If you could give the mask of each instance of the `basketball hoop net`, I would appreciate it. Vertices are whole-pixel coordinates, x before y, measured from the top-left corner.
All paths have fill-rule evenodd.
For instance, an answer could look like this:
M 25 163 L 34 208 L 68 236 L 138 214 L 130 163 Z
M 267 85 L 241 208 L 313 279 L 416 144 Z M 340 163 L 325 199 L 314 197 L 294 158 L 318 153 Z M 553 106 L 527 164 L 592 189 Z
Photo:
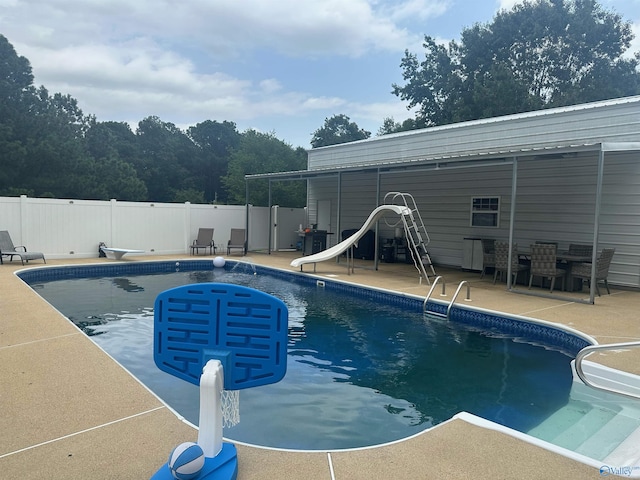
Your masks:
M 239 401 L 239 390 L 222 390 L 220 401 L 220 405 L 222 412 L 223 426 L 227 428 L 235 426 L 240 422 Z

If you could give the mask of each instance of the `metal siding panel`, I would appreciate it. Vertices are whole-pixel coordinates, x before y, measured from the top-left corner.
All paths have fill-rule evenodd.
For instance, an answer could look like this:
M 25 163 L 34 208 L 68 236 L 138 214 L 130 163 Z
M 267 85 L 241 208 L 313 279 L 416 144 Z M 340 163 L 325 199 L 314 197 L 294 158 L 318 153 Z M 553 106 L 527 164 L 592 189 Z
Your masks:
M 552 109 L 449 125 L 377 137 L 361 141 L 310 150 L 308 154 L 308 170 L 331 167 L 365 164 L 379 164 L 393 160 L 408 160 L 447 155 L 465 155 L 512 150 L 598 143 L 610 141 L 637 141 L 640 130 L 640 97 L 629 98 L 556 109 Z

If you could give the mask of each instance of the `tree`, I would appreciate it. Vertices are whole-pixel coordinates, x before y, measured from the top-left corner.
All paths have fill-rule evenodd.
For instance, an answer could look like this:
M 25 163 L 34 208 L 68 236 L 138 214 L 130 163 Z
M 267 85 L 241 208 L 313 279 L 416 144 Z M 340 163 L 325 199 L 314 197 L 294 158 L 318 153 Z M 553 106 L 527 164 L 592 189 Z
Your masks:
M 227 174 L 222 181 L 229 194 L 229 201 L 233 203 L 244 204 L 246 195 L 245 174 L 252 174 L 302 170 L 306 168 L 306 151 L 301 148 L 294 149 L 289 145 L 278 139 L 272 134 L 267 134 L 248 129 L 242 134 L 238 147 L 231 155 Z M 306 205 L 306 187 L 304 182 L 272 182 L 272 204 L 277 204 L 288 207 L 302 207 Z M 249 203 L 262 206 L 268 206 L 268 181 L 251 181 Z
M 139 122 L 136 134 L 140 151 L 140 160 L 135 166 L 138 176 L 144 181 L 148 189 L 150 201 L 165 202 L 181 202 L 190 198 L 195 203 L 201 202 L 203 197 L 202 189 L 199 185 L 199 173 L 194 168 L 198 155 L 198 151 L 195 145 L 188 136 L 172 123 L 163 121 L 155 116 L 150 116 Z M 190 196 L 190 192 L 199 192 Z
M 402 123 L 398 123 L 391 117 L 386 117 L 383 121 L 383 125 L 379 129 L 376 136 L 379 136 L 406 131 L 413 130 L 417 129 L 422 127 L 417 126 L 416 121 L 411 118 L 405 119 Z
M 199 159 L 196 168 L 202 181 L 203 198 L 207 202 L 218 202 L 223 203 L 227 201 L 227 194 L 222 184 L 221 179 L 227 172 L 231 151 L 236 148 L 240 140 L 240 134 L 237 130 L 235 122 L 224 121 L 220 123 L 216 121 L 207 120 L 187 129 L 187 134 L 199 149 Z
M 640 75 L 637 70 L 639 59 L 623 57 L 633 38 L 630 24 L 614 13 L 606 11 L 594 0 L 526 0 L 509 11 L 501 10 L 489 24 L 477 24 L 462 31 L 460 43 L 453 41 L 446 46 L 440 45 L 431 37 L 425 36 L 425 60 L 419 63 L 417 56 L 406 51 L 401 63 L 405 85 L 393 84 L 393 93 L 409 103 L 409 108 L 420 106 L 416 121 L 426 126 L 438 125 L 455 122 L 633 95 L 640 93 Z
M 349 117 L 341 113 L 330 118 L 326 118 L 323 126 L 314 132 L 311 142 L 312 147 L 315 148 L 331 145 L 339 144 L 369 138 L 372 133 L 360 128 L 355 122 L 351 122 Z
M 0 35 L 0 155 L 4 168 L 0 170 L 0 194 L 33 194 L 29 188 L 23 185 L 19 175 L 26 162 L 28 154 L 25 144 L 16 132 L 25 121 L 29 114 L 30 102 L 35 100 L 32 70 L 29 61 L 24 57 L 18 56 L 14 48 L 4 35 Z
M 147 188 L 143 181 L 138 178 L 137 173 L 133 165 L 140 163 L 140 156 L 136 137 L 128 124 L 123 122 L 97 122 L 93 119 L 85 136 L 87 150 L 94 160 L 96 176 L 100 179 L 99 187 L 100 193 L 100 198 L 105 199 L 113 198 L 126 201 L 147 201 L 148 193 Z

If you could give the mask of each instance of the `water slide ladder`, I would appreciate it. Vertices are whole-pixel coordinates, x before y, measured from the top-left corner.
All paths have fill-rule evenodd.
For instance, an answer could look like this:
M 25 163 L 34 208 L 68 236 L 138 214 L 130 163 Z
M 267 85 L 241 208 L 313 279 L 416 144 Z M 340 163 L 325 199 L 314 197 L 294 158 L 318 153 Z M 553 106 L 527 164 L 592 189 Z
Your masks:
M 430 238 L 427 232 L 423 221 L 416 204 L 414 197 L 410 193 L 390 192 L 385 195 L 384 204 L 391 204 L 400 205 L 407 208 L 408 214 L 402 216 L 402 220 L 406 239 L 413 262 L 420 275 L 420 280 L 424 279 L 430 284 L 429 277 L 427 273 L 427 267 L 429 268 L 433 276 L 437 276 L 426 246 L 430 243 Z

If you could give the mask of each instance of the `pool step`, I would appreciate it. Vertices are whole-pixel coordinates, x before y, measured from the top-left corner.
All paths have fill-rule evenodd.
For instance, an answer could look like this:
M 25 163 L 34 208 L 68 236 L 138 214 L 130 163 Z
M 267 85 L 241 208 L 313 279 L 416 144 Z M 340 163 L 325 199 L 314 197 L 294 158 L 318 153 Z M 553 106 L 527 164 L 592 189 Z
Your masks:
M 635 410 L 629 411 L 618 408 L 614 410 L 608 407 L 591 405 L 581 401 L 573 401 L 549 417 L 539 425 L 530 430 L 528 434 L 588 457 L 599 460 L 603 460 L 617 452 L 618 457 L 640 457 L 640 450 L 637 443 L 640 438 L 640 416 Z M 634 437 L 636 443 L 628 438 Z
M 622 444 L 640 425 L 637 419 L 634 419 L 622 414 L 616 415 L 597 431 L 582 442 L 574 451 L 591 458 L 602 460 Z M 636 452 L 639 446 L 636 443 Z
M 593 408 L 585 415 L 575 423 L 568 428 L 558 434 L 551 442 L 570 450 L 575 451 L 585 442 L 611 421 L 615 413 L 597 408 Z
M 640 465 L 640 427 L 638 427 L 619 445 L 608 455 L 603 460 L 605 464 L 617 466 L 628 466 L 626 465 L 636 466 Z
M 570 449 L 577 447 L 582 441 L 595 432 L 608 422 L 615 414 L 609 411 L 604 411 L 582 402 L 570 402 L 569 404 L 561 408 L 527 433 L 530 435 Z

